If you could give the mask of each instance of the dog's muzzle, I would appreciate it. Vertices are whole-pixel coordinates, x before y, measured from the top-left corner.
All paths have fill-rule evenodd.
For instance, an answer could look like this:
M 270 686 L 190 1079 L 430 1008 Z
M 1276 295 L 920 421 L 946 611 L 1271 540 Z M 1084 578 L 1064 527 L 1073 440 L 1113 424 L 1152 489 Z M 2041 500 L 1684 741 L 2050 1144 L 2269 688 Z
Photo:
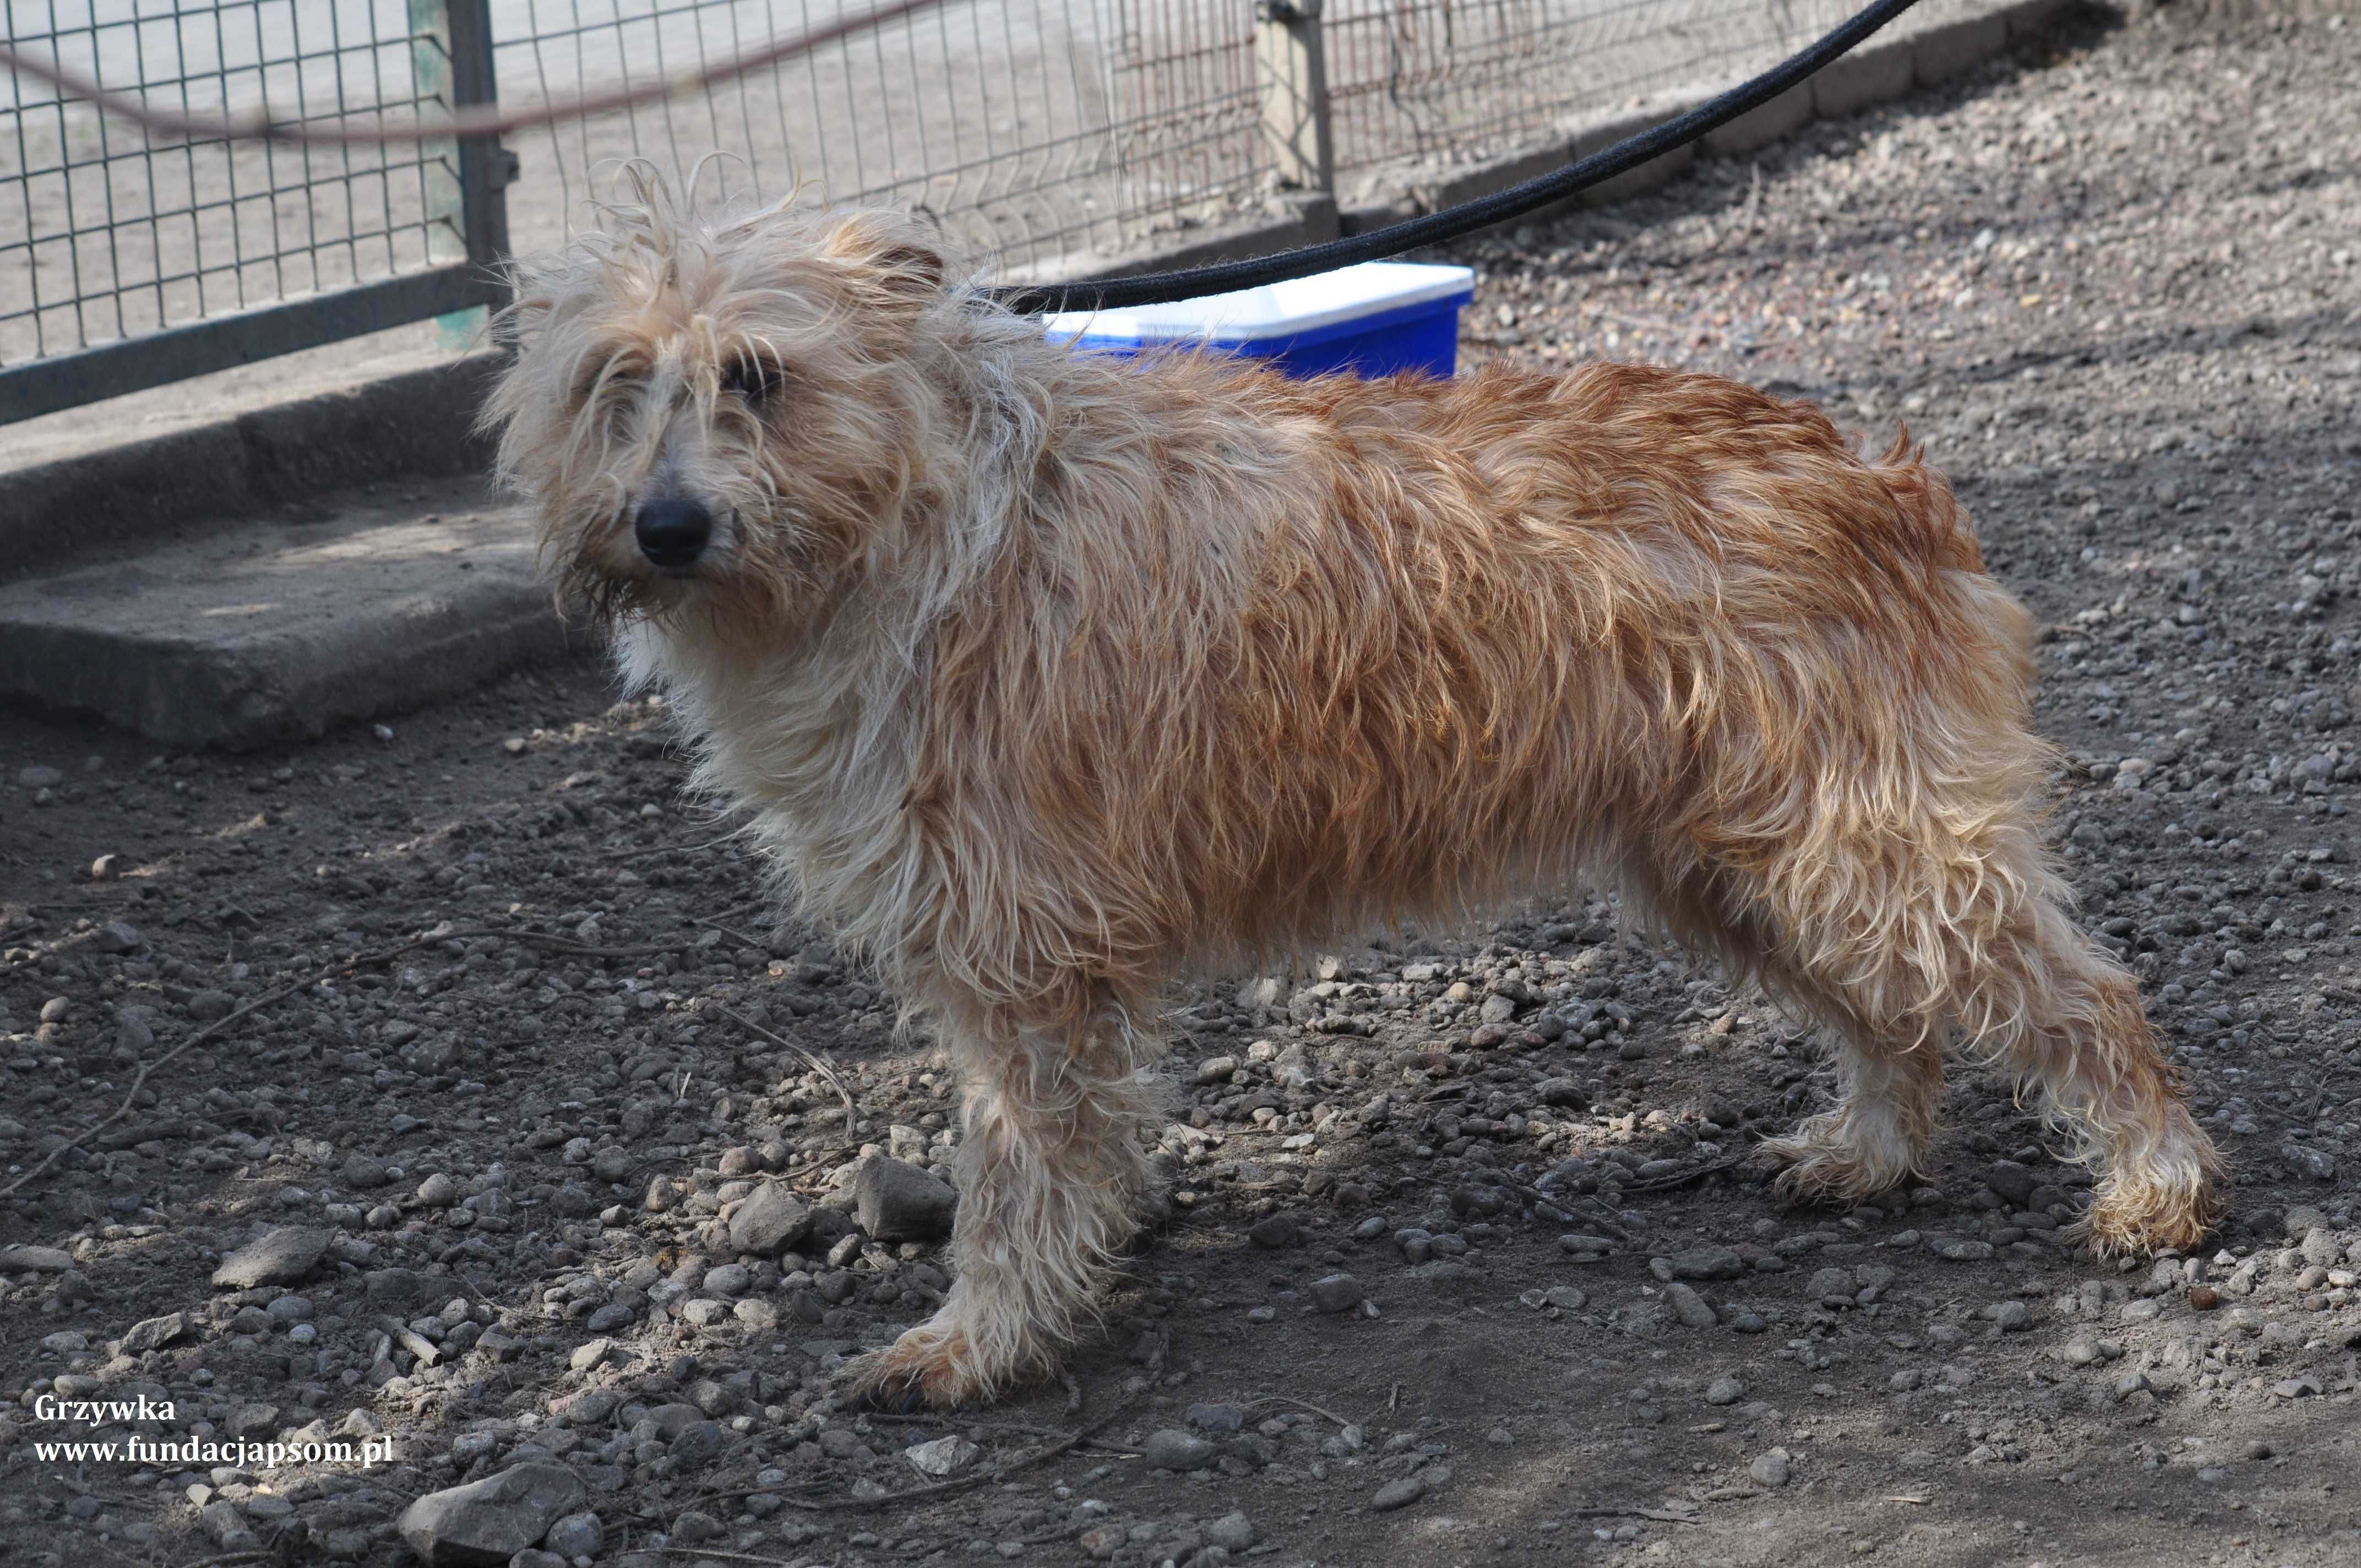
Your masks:
M 703 503 L 691 498 L 671 497 L 645 501 L 634 517 L 634 536 L 643 558 L 661 570 L 680 570 L 694 565 L 707 547 L 713 531 L 713 516 Z

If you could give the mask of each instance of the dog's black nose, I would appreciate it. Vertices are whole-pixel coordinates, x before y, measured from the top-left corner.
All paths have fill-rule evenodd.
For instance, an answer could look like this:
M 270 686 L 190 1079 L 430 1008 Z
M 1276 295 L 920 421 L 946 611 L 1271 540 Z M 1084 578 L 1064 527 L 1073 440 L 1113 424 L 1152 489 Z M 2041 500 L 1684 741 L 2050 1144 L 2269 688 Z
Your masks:
M 707 508 L 697 499 L 675 497 L 646 501 L 638 510 L 634 524 L 635 538 L 643 556 L 657 567 L 676 568 L 693 565 L 704 549 L 712 532 L 712 518 Z

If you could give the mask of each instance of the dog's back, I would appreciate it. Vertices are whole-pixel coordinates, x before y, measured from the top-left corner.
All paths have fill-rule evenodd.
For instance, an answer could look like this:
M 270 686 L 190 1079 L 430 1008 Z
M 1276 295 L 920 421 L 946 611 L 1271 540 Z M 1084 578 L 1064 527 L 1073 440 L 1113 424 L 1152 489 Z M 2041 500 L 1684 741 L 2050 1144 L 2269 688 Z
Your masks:
M 939 630 L 928 746 L 912 799 L 922 812 L 1017 782 L 1050 828 L 1033 847 L 1060 887 L 1097 889 L 1102 907 L 1070 914 L 1105 937 L 1099 960 L 1116 969 L 1280 948 L 1392 916 L 1480 904 L 1562 882 L 1637 832 L 1706 808 L 1722 820 L 1773 812 L 1739 797 L 1866 772 L 1898 745 L 1922 744 L 1934 698 L 1950 743 L 1993 759 L 2025 751 L 2026 620 L 1982 570 L 1976 543 L 1941 479 L 1900 451 L 1865 463 L 1816 410 L 1707 376 L 1603 365 L 1557 378 L 1491 368 L 1457 380 L 1324 378 L 1305 382 L 1177 356 L 1158 366 L 1082 372 L 1078 401 L 1104 397 L 1122 417 L 1076 420 L 1043 455 L 1026 526 L 1007 529 L 991 577 Z

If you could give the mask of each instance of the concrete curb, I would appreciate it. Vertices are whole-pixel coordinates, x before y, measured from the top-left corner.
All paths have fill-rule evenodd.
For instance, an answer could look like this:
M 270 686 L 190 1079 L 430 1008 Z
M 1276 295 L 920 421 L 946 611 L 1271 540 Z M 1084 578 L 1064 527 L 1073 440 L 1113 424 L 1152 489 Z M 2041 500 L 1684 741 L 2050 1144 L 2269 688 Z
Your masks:
M 116 560 L 0 587 L 0 696 L 26 697 L 51 708 L 91 713 L 168 745 L 246 748 L 322 732 L 335 724 L 396 711 L 469 689 L 513 668 L 566 656 L 585 645 L 558 618 L 536 570 L 533 525 L 522 513 L 483 494 L 480 482 L 444 480 L 433 512 L 406 503 L 351 507 L 337 520 L 318 523 L 256 521 Z
M 0 583 L 94 554 L 184 537 L 333 491 L 386 480 L 483 473 L 489 465 L 490 447 L 474 435 L 472 423 L 499 358 L 486 354 L 242 414 L 235 419 L 0 474 Z

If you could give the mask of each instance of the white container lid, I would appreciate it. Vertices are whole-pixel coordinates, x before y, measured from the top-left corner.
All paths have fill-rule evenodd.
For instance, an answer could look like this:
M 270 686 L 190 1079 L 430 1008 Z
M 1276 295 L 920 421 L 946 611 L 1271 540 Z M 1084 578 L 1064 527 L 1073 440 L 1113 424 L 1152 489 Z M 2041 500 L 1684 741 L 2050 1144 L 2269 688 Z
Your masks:
M 1355 319 L 1469 293 L 1473 287 L 1473 270 L 1466 267 L 1391 262 L 1367 262 L 1306 278 L 1188 301 L 1122 310 L 1064 313 L 1047 317 L 1046 331 L 1050 337 L 1139 344 L 1190 342 L 1246 344 L 1296 335 Z

